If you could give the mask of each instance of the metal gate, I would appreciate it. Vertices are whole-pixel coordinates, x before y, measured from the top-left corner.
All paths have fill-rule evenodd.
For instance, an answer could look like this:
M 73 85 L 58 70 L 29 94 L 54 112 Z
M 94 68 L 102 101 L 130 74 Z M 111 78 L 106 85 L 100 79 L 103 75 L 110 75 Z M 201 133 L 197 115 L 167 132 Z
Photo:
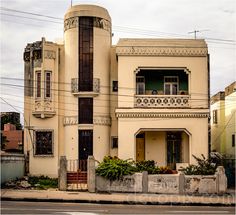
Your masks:
M 67 190 L 87 190 L 87 160 L 67 160 Z

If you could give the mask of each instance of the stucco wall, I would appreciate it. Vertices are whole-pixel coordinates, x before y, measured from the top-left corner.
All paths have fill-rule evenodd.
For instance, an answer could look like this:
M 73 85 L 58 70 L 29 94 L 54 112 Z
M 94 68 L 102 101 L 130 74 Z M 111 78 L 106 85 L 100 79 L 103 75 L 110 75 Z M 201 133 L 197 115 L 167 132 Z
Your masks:
M 200 157 L 202 153 L 208 158 L 208 129 L 207 118 L 185 118 L 181 119 L 175 118 L 169 119 L 162 118 L 164 119 L 140 118 L 142 119 L 132 118 L 119 118 L 118 125 L 119 144 L 118 153 L 118 157 L 124 159 L 131 158 L 136 159 L 136 146 L 135 135 L 140 129 L 153 130 L 162 130 L 164 131 L 173 129 L 177 129 L 177 130 L 181 128 L 186 129 L 189 134 L 189 162 L 193 163 L 197 162 L 193 159 L 192 154 Z
M 165 142 L 166 137 L 166 133 L 164 132 L 159 132 L 151 131 L 149 132 L 145 132 L 145 159 L 148 160 L 152 160 L 156 161 L 158 166 L 165 166 L 166 164 L 166 140 Z
M 12 154 L 1 154 L 1 184 L 10 180 L 14 180 L 14 179 L 23 177 L 25 172 L 25 160 L 24 155 Z

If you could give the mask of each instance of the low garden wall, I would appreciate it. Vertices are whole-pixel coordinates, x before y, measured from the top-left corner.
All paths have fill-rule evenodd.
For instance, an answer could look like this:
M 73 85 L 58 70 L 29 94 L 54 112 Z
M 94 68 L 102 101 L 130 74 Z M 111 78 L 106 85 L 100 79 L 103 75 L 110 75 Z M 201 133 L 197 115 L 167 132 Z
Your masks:
M 142 181 L 143 174 L 141 173 L 136 173 L 132 175 L 125 176 L 121 179 L 112 181 L 100 176 L 96 176 L 96 191 L 101 192 L 143 192 Z
M 1 154 L 1 184 L 2 184 L 10 180 L 15 180 L 16 178 L 20 178 L 24 176 L 25 170 L 25 158 L 23 154 L 9 154 L 5 153 L 7 154 Z
M 147 172 L 137 173 L 130 175 L 125 176 L 119 180 L 109 180 L 103 177 L 96 175 L 95 159 L 91 156 L 89 156 L 87 164 L 88 169 L 87 174 L 88 181 L 87 182 L 89 192 L 118 192 L 141 193 L 149 193 L 172 194 L 222 194 L 226 192 L 227 186 L 227 179 L 225 173 L 224 167 L 218 166 L 214 175 L 186 175 L 181 172 L 174 174 L 148 174 Z M 63 159 L 66 161 L 67 158 L 61 158 L 59 176 L 59 190 L 66 190 L 66 170 L 65 165 L 63 165 Z
M 123 177 L 123 179 L 117 180 L 112 181 L 96 175 L 95 184 L 95 191 L 100 192 L 131 192 L 148 193 L 171 194 L 212 194 L 225 193 L 227 188 L 227 180 L 224 171 L 220 174 L 218 170 L 216 173 L 217 174 L 204 176 L 205 175 L 184 175 L 183 173 L 173 174 L 164 174 L 148 175 L 147 172 L 139 173 Z M 218 169 L 224 167 L 218 167 Z

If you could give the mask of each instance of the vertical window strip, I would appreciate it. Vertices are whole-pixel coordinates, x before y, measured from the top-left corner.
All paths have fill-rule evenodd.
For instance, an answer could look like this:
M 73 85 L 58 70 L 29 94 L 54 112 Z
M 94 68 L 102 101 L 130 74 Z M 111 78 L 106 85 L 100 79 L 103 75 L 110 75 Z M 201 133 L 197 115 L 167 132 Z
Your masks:
M 51 72 L 46 72 L 45 75 L 45 96 L 46 98 L 50 98 L 51 96 Z
M 39 98 L 41 97 L 41 72 L 37 72 L 36 75 L 36 85 L 37 83 L 36 90 L 36 97 Z

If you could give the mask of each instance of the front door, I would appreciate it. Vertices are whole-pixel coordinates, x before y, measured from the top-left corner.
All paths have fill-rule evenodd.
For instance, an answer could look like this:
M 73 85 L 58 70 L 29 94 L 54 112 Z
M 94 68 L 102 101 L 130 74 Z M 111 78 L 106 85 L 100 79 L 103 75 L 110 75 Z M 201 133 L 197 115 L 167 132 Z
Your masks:
M 172 169 L 176 169 L 176 163 L 180 163 L 181 161 L 181 132 L 168 132 L 167 135 L 167 166 L 168 166 Z
M 145 139 L 143 138 L 136 138 L 136 161 L 143 161 L 145 158 Z
M 87 171 L 87 159 L 89 155 L 93 155 L 93 130 L 79 130 L 79 169 L 82 171 Z

